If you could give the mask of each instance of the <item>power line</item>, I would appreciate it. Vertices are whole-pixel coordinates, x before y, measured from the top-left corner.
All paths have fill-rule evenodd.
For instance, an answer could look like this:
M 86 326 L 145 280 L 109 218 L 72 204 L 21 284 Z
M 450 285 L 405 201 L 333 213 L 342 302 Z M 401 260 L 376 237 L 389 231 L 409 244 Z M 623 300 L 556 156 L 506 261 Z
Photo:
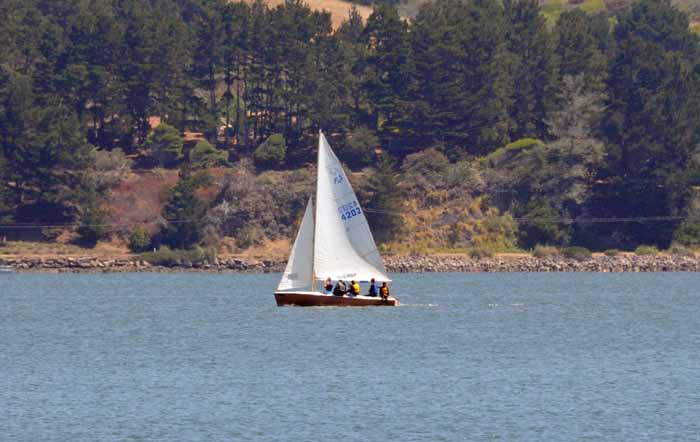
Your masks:
M 41 229 L 62 228 L 66 229 L 75 228 L 111 228 L 128 227 L 138 225 L 150 225 L 165 222 L 173 224 L 182 224 L 198 222 L 202 220 L 186 219 L 170 220 L 162 219 L 157 220 L 139 222 L 119 223 L 89 224 L 70 223 L 58 224 L 24 224 L 0 225 L 0 229 L 14 230 L 29 229 Z
M 637 222 L 641 223 L 658 222 L 673 222 L 685 220 L 688 216 L 649 216 L 647 217 L 612 217 L 606 218 L 602 217 L 584 218 L 557 217 L 535 218 L 525 217 L 513 218 L 514 221 L 523 224 L 584 224 Z M 64 223 L 65 224 L 32 224 L 28 223 L 24 224 L 0 225 L 0 229 L 7 230 L 38 229 L 66 229 L 89 228 L 118 228 L 129 227 L 139 225 L 152 225 L 165 222 L 172 224 L 182 224 L 202 222 L 202 219 L 178 219 L 174 220 L 160 219 L 151 221 L 106 223 L 96 224 Z M 406 215 L 406 212 L 391 211 L 378 209 L 371 209 L 367 208 L 362 210 L 366 213 L 401 217 Z
M 638 223 L 653 222 L 672 222 L 686 220 L 688 216 L 650 216 L 646 217 L 613 217 L 605 218 L 601 217 L 585 218 L 556 217 L 536 218 L 525 217 L 513 218 L 513 220 L 523 224 L 534 224 L 538 223 L 547 224 L 584 224 L 607 223 L 640 222 Z M 404 212 L 391 211 L 375 209 L 363 209 L 365 212 L 393 216 L 405 216 Z

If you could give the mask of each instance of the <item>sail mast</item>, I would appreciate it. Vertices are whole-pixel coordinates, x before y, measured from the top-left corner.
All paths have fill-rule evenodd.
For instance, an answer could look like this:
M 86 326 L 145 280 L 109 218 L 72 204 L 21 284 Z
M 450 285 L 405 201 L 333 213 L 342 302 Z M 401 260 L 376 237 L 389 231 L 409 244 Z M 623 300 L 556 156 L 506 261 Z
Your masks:
M 319 135 L 317 153 L 317 163 L 316 186 L 316 203 L 313 212 L 313 216 L 314 226 L 312 240 L 313 248 L 312 246 L 311 275 L 311 292 L 315 291 L 316 278 L 315 271 L 315 251 L 316 229 L 317 228 L 316 224 L 318 205 L 318 189 L 319 173 L 318 169 L 320 162 L 321 141 L 322 133 L 321 129 L 319 129 Z

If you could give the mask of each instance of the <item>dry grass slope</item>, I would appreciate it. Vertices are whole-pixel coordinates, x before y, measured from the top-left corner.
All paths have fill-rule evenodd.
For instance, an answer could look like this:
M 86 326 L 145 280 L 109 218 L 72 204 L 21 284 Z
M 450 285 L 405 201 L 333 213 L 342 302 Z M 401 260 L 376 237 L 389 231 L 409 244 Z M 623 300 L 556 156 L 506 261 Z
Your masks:
M 305 2 L 311 9 L 330 12 L 332 17 L 332 22 L 334 29 L 337 29 L 343 21 L 347 19 L 350 11 L 353 4 L 349 2 L 340 0 L 305 0 Z M 370 7 L 359 5 L 354 5 L 362 17 L 366 20 L 372 12 L 372 8 Z M 272 7 L 280 5 L 284 3 L 284 0 L 266 0 L 265 3 Z M 252 3 L 252 0 L 245 0 L 249 3 Z

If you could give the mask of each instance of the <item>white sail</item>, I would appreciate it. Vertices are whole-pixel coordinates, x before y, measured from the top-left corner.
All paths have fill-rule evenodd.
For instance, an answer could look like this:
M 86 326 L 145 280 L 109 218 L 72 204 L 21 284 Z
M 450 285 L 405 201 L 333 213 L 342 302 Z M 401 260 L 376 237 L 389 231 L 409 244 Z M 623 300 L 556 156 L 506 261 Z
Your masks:
M 310 198 L 302 220 L 301 225 L 294 243 L 288 262 L 281 280 L 278 286 L 278 291 L 291 290 L 312 290 L 313 272 L 312 266 L 313 262 L 314 232 L 313 204 Z
M 353 190 L 344 172 L 340 162 L 331 149 L 324 135 L 319 133 L 318 171 L 316 207 L 314 257 L 314 273 L 316 278 L 323 280 L 328 277 L 334 279 L 368 281 L 373 278 L 377 281 L 390 281 L 387 275 L 366 219 Z

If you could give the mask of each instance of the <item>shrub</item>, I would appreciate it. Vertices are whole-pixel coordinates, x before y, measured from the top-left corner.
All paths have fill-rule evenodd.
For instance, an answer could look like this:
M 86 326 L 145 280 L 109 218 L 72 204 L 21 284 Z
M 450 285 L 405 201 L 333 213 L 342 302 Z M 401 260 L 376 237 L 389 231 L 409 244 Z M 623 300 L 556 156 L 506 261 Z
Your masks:
M 197 180 L 184 168 L 180 173 L 179 181 L 169 193 L 168 201 L 162 210 L 162 215 L 167 222 L 161 232 L 164 242 L 175 248 L 188 249 L 199 242 L 201 238 L 202 228 L 200 221 L 204 210 L 204 206 L 195 193 L 198 185 Z
M 78 239 L 78 243 L 87 247 L 94 247 L 98 240 L 105 238 L 107 235 L 106 221 L 107 213 L 96 203 L 91 203 L 84 209 L 80 219 L 81 225 L 77 228 Z
M 243 249 L 246 249 L 255 245 L 262 243 L 265 238 L 263 230 L 257 226 L 253 225 L 247 225 L 242 228 L 236 238 L 236 242 L 239 247 Z
M 519 230 L 519 241 L 524 248 L 529 248 L 537 244 L 555 244 L 559 245 L 567 242 L 570 236 L 568 228 L 562 226 L 558 221 L 561 215 L 549 202 L 543 198 L 530 200 L 526 207 L 525 218 L 529 219 L 532 221 L 522 223 Z
M 277 167 L 283 164 L 287 150 L 284 138 L 282 134 L 277 133 L 272 135 L 256 149 L 253 155 L 253 158 L 257 166 L 263 168 L 272 168 Z
M 604 251 L 604 253 L 605 255 L 611 257 L 617 256 L 619 254 L 619 250 L 615 249 L 608 249 Z
M 62 229 L 56 228 L 42 228 L 41 233 L 42 239 L 48 242 L 55 242 L 62 232 Z
M 656 255 L 660 252 L 659 251 L 655 246 L 641 245 L 635 249 L 634 253 L 637 255 Z
M 148 230 L 144 226 L 138 225 L 133 228 L 130 234 L 129 239 L 128 248 L 133 252 L 142 252 L 147 251 L 151 243 L 151 236 Z
M 410 196 L 424 196 L 434 191 L 445 187 L 445 178 L 448 172 L 450 165 L 448 158 L 441 152 L 433 147 L 420 152 L 409 155 L 405 158 L 401 167 L 401 177 Z
M 523 138 L 518 140 L 517 140 L 510 143 L 505 146 L 505 150 L 520 150 L 529 148 L 543 143 L 540 140 L 532 138 Z
M 354 168 L 359 168 L 370 165 L 375 158 L 375 148 L 381 144 L 373 130 L 363 126 L 361 126 L 348 133 L 345 143 L 340 152 L 341 160 L 345 162 Z
M 472 248 L 469 252 L 469 256 L 473 259 L 477 259 L 492 258 L 494 255 L 493 251 L 490 250 L 485 248 Z
M 676 243 L 673 243 L 669 249 L 669 253 L 680 256 L 694 256 L 694 251 L 689 248 L 684 246 L 684 245 Z
M 555 256 L 559 254 L 557 247 L 537 245 L 534 249 L 532 253 L 534 257 L 539 258 L 543 258 Z
M 117 148 L 110 151 L 106 150 L 97 150 L 93 151 L 93 165 L 96 171 L 105 172 L 111 171 L 114 172 L 122 172 L 130 170 L 133 162 L 127 157 L 121 149 Z
M 217 149 L 206 140 L 200 140 L 189 153 L 189 158 L 193 169 L 204 169 L 218 165 L 225 164 L 227 155 L 226 152 Z
M 175 128 L 167 124 L 163 123 L 154 129 L 153 133 L 149 136 L 146 144 L 151 150 L 153 157 L 157 160 L 161 167 L 172 166 L 178 162 L 182 157 L 183 141 L 179 131 Z
M 591 251 L 583 247 L 566 247 L 561 249 L 561 255 L 569 259 L 574 259 L 578 261 L 583 261 L 591 259 L 592 256 Z
M 673 234 L 674 242 L 684 246 L 695 247 L 700 246 L 700 217 L 698 214 L 694 214 L 683 220 L 682 222 Z
M 209 262 L 213 262 L 215 257 L 213 251 L 206 251 L 201 248 L 197 247 L 193 249 L 185 250 L 174 250 L 164 245 L 156 251 L 142 254 L 141 258 L 150 264 L 167 267 L 171 267 L 181 265 Z
M 479 234 L 473 237 L 472 242 L 475 247 L 484 248 L 497 252 L 507 252 L 517 250 L 515 237 L 518 226 L 517 223 L 509 213 L 500 216 L 497 210 L 492 210 L 478 223 Z

